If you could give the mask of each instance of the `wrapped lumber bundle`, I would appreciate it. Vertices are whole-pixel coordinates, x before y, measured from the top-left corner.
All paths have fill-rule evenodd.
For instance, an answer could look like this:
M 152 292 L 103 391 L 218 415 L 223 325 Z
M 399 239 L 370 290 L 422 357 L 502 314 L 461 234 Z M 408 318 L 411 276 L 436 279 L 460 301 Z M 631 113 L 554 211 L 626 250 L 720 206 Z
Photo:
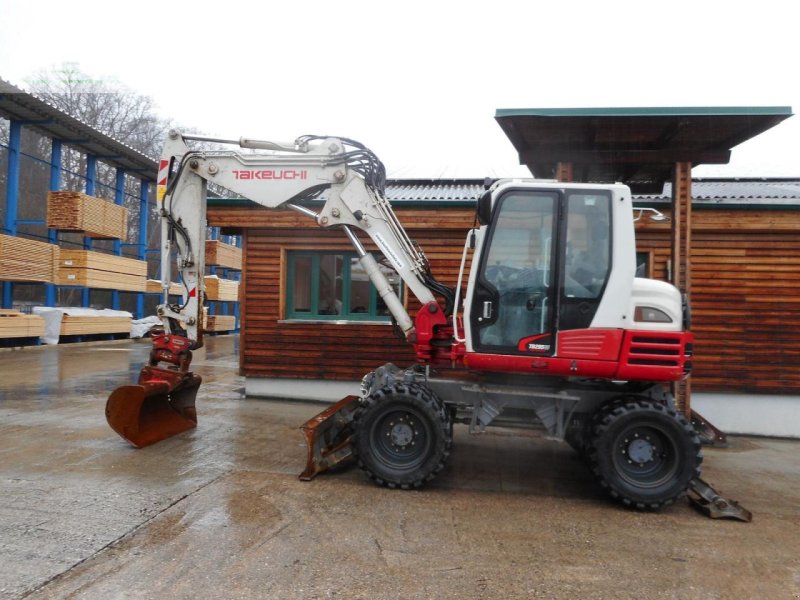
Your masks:
M 128 214 L 127 209 L 108 201 L 78 192 L 66 191 L 48 192 L 47 219 L 47 227 L 65 231 L 83 232 L 87 237 L 98 238 L 126 239 Z
M 121 311 L 105 309 L 100 310 L 85 308 L 47 307 L 34 307 L 33 312 L 44 319 L 45 329 L 42 341 L 47 344 L 58 344 L 61 336 L 76 336 L 106 334 L 126 334 L 130 335 L 132 326 L 132 314 L 126 311 Z
M 112 289 L 124 291 L 143 292 L 147 289 L 146 279 L 147 271 L 147 265 L 145 261 L 86 250 L 62 250 L 58 262 L 58 269 L 56 275 L 56 284 L 61 285 L 81 286 L 100 289 Z
M 204 330 L 207 332 L 218 332 L 231 331 L 236 328 L 236 318 L 232 315 L 206 315 L 204 322 Z
M 218 266 L 234 270 L 242 270 L 242 250 L 232 245 L 223 243 L 217 240 L 207 240 L 205 243 L 205 248 L 206 264 L 210 266 Z
M 239 282 L 220 278 L 214 275 L 204 277 L 205 285 L 206 298 L 211 301 L 238 301 L 239 289 Z
M 41 317 L 34 315 L 29 315 L 13 310 L 5 310 L 0 310 L 0 339 L 15 338 L 41 337 L 44 333 L 45 322 Z
M 0 280 L 9 281 L 53 282 L 55 278 L 55 270 L 59 255 L 59 249 L 57 245 L 11 236 L 0 234 Z
M 116 334 L 118 333 L 130 334 L 132 318 L 131 316 L 124 316 L 117 314 L 100 314 L 104 311 L 94 311 L 99 314 L 75 314 L 65 313 L 62 317 L 61 322 L 60 335 L 64 336 L 77 335 Z M 109 311 L 117 313 L 120 311 Z
M 146 282 L 146 288 L 145 290 L 147 293 L 162 294 L 162 282 L 159 280 L 154 280 L 148 279 Z M 170 283 L 168 291 L 169 295 L 181 295 L 183 291 L 183 287 L 179 283 L 173 282 Z

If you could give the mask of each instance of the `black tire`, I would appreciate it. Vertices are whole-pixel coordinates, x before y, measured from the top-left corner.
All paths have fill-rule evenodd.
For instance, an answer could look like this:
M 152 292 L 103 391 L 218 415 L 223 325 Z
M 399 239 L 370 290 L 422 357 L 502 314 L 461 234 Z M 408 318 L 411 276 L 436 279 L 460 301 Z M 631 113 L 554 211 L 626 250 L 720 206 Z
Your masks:
M 410 489 L 417 488 L 431 480 L 444 468 L 452 443 L 452 420 L 444 405 L 435 394 L 424 386 L 398 383 L 378 390 L 364 398 L 354 417 L 354 437 L 353 444 L 359 465 L 376 484 L 393 488 Z
M 656 510 L 669 505 L 684 496 L 692 479 L 699 477 L 702 455 L 699 437 L 684 416 L 661 402 L 637 397 L 618 400 L 601 409 L 595 422 L 588 456 L 591 467 L 603 487 L 607 489 L 612 497 L 627 506 L 642 510 Z

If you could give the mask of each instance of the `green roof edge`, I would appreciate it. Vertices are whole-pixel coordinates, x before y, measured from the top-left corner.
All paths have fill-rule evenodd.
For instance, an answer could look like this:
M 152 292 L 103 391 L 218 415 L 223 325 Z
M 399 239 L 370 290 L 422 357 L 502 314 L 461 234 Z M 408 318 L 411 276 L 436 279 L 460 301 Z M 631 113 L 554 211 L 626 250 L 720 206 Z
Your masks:
M 793 116 L 792 108 L 788 106 L 729 106 L 727 107 L 618 107 L 596 108 L 516 108 L 496 109 L 495 118 L 519 116 L 570 117 L 580 116 L 593 117 L 624 116 L 723 116 L 738 115 L 761 116 Z

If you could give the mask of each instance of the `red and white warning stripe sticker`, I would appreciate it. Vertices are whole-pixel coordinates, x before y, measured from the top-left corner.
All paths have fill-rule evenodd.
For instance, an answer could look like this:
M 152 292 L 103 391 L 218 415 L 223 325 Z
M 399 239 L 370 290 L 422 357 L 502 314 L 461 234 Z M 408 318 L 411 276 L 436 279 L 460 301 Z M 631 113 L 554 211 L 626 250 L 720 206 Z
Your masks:
M 162 202 L 166 193 L 169 168 L 169 160 L 165 159 L 161 159 L 159 164 L 159 168 L 157 182 L 157 201 Z

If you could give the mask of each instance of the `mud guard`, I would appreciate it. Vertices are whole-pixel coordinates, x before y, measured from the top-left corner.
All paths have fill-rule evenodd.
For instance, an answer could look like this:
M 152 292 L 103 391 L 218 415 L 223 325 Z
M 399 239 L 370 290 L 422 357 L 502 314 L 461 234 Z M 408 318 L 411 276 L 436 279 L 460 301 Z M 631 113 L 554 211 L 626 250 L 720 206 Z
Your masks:
M 301 428 L 305 436 L 307 447 L 307 461 L 305 469 L 298 477 L 303 481 L 310 481 L 317 475 L 353 457 L 352 440 L 352 433 L 350 425 L 360 397 L 351 395 L 339 401 L 305 423 Z

